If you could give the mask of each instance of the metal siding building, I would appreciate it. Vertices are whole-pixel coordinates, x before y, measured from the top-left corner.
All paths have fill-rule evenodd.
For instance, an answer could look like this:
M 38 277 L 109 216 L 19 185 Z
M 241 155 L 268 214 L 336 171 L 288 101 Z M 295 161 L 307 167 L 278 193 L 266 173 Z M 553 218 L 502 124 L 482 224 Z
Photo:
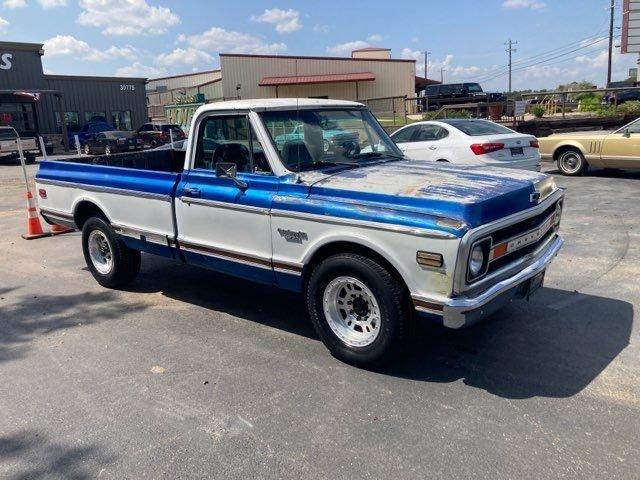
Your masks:
M 413 96 L 415 85 L 415 60 L 380 58 L 303 57 L 299 56 L 276 56 L 233 54 L 220 54 L 222 73 L 222 92 L 225 99 L 236 98 L 255 98 L 327 96 L 329 98 L 349 100 L 359 100 L 371 98 Z M 372 81 L 283 85 L 278 87 L 270 86 L 260 86 L 264 77 L 280 77 L 315 76 L 362 73 L 371 72 L 376 79 Z
M 121 128 L 136 128 L 147 120 L 145 88 L 146 78 L 132 78 L 48 75 L 43 74 L 41 58 L 45 54 L 42 44 L 0 42 L 0 57 L 11 60 L 0 65 L 0 122 L 13 124 L 19 132 L 33 134 L 38 133 L 48 135 L 62 133 L 61 112 L 65 112 L 65 117 L 77 117 L 78 127 L 84 125 L 89 117 L 97 113 L 102 113 L 107 121 Z

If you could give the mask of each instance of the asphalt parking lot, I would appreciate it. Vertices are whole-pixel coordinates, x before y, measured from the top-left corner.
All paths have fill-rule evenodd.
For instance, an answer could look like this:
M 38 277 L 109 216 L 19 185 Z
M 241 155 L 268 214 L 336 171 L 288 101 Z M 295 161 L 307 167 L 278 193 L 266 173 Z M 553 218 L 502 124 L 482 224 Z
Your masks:
M 78 233 L 26 242 L 19 237 L 26 225 L 24 190 L 18 166 L 0 167 L 0 478 L 485 478 L 638 478 L 640 467 L 640 342 L 636 316 L 640 301 L 640 173 L 595 172 L 583 178 L 556 177 L 568 193 L 562 227 L 567 244 L 548 272 L 545 287 L 532 301 L 513 304 L 483 324 L 460 333 L 424 324 L 415 333 L 405 358 L 381 372 L 367 371 L 345 365 L 332 358 L 316 337 L 297 296 L 144 255 L 141 275 L 129 291 L 105 290 L 95 282 L 84 265 Z

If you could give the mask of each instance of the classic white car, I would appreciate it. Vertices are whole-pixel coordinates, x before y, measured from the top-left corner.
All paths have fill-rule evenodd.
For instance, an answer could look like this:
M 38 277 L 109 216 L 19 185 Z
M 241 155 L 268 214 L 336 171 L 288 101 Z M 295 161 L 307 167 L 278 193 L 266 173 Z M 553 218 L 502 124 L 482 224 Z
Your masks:
M 474 119 L 449 119 L 447 120 L 417 122 L 401 128 L 390 136 L 407 157 L 417 160 L 427 160 L 465 165 L 482 165 L 540 171 L 541 161 L 538 149 L 538 140 L 533 136 L 519 133 L 501 125 L 486 120 Z
M 186 151 L 158 150 L 97 157 L 81 157 L 42 162 L 35 180 L 43 218 L 82 230 L 82 248 L 89 270 L 100 284 L 114 289 L 135 280 L 143 251 L 304 294 L 310 316 L 320 338 L 334 355 L 351 363 L 366 364 L 382 362 L 400 350 L 414 313 L 454 329 L 473 324 L 515 299 L 528 297 L 542 285 L 545 270 L 564 242 L 558 234 L 564 194 L 547 175 L 498 169 L 461 169 L 405 159 L 366 106 L 351 102 L 311 99 L 263 99 L 214 103 L 199 107 L 193 118 Z M 324 149 L 323 127 L 358 133 L 358 147 Z M 301 124 L 297 136 L 277 146 L 275 139 Z

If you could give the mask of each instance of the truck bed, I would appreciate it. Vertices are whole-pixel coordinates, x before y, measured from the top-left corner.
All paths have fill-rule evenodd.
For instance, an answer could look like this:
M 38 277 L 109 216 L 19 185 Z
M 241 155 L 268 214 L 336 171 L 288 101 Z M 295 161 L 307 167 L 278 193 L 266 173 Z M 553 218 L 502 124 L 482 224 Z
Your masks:
M 181 173 L 183 169 L 185 154 L 184 150 L 153 150 L 131 153 L 122 153 L 109 155 L 83 156 L 71 157 L 55 160 L 55 162 L 66 162 L 90 165 L 99 165 L 111 167 L 116 167 L 141 170 L 146 170 L 177 173 Z

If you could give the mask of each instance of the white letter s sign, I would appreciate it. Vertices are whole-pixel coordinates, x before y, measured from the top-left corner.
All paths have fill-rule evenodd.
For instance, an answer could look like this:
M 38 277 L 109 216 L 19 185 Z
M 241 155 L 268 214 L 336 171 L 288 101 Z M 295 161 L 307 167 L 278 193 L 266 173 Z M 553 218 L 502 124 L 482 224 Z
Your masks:
M 0 69 L 5 70 L 10 70 L 12 67 L 12 59 L 13 55 L 9 53 L 5 53 L 1 55 L 0 56 Z

